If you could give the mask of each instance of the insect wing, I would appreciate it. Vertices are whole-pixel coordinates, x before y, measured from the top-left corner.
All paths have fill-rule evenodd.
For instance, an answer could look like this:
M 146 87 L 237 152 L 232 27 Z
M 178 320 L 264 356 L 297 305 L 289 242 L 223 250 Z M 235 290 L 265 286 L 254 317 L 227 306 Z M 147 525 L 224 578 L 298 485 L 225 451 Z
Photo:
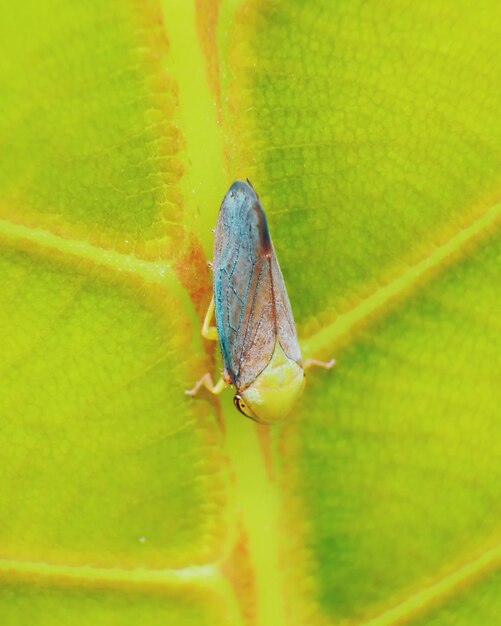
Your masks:
M 267 365 L 273 353 L 277 336 L 288 357 L 299 362 L 301 358 L 294 322 L 282 275 L 276 257 L 269 233 L 265 214 L 253 189 L 245 183 L 238 181 L 233 184 L 223 200 L 219 214 L 215 235 L 213 274 L 214 278 L 214 295 L 216 323 L 225 367 L 237 389 L 245 389 Z
M 273 254 L 270 260 L 270 270 L 272 278 L 272 282 L 274 298 L 274 304 L 276 312 L 276 333 L 283 350 L 288 357 L 296 362 L 300 363 L 302 359 L 294 320 L 291 307 L 282 273 L 276 256 L 273 249 Z

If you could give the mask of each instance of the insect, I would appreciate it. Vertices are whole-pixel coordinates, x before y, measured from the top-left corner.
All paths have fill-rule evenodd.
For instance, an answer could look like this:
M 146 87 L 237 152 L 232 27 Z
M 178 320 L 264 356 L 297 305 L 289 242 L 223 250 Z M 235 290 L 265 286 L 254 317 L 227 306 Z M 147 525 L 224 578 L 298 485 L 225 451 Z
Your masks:
M 290 303 L 270 235 L 265 214 L 258 197 L 250 182 L 236 181 L 231 185 L 222 202 L 215 231 L 213 268 L 213 296 L 203 324 L 202 335 L 209 340 L 219 340 L 224 366 L 222 377 L 217 384 L 213 383 L 210 373 L 205 374 L 187 394 L 195 396 L 203 386 L 216 395 L 229 385 L 235 385 L 234 404 L 241 413 L 255 421 L 267 424 L 276 423 L 289 414 L 303 391 L 305 383 L 304 369 L 314 364 L 329 369 L 334 365 L 334 359 L 326 363 L 312 359 L 302 359 Z M 210 325 L 215 314 L 216 327 Z

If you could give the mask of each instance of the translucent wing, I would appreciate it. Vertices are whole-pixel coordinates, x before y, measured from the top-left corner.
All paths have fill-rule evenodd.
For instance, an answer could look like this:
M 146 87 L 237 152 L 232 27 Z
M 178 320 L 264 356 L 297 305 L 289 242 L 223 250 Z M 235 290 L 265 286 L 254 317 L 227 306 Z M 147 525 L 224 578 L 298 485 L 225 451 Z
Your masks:
M 291 309 L 280 269 L 269 233 L 266 218 L 258 198 L 252 187 L 238 180 L 231 187 L 222 202 L 215 233 L 214 258 L 213 265 L 215 317 L 225 367 L 238 390 L 245 389 L 267 365 L 272 355 L 277 337 L 287 357 L 298 362 L 302 361 Z

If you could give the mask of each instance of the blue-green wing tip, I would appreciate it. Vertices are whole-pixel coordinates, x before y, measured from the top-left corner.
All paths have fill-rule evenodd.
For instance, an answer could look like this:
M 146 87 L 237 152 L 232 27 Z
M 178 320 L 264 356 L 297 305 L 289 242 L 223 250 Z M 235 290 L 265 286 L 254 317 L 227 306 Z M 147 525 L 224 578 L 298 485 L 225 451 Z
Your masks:
M 271 240 L 266 217 L 258 196 L 253 187 L 249 179 L 245 182 L 240 180 L 235 181 L 231 186 L 226 195 L 231 197 L 241 194 L 249 201 L 249 205 L 258 213 L 258 230 L 262 247 L 264 254 L 269 255 L 272 249 Z
M 258 197 L 248 178 L 247 181 L 237 180 L 229 187 L 228 193 L 233 192 L 241 192 L 249 194 L 253 196 Z

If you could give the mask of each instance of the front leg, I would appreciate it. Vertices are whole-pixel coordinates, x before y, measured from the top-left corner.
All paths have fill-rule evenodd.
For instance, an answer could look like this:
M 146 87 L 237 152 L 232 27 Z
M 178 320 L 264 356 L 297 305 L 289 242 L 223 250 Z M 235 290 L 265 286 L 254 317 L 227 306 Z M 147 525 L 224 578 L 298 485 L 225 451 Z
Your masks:
M 210 373 L 206 373 L 195 385 L 192 389 L 185 391 L 185 394 L 192 396 L 197 395 L 201 388 L 204 387 L 210 392 L 215 395 L 219 394 L 228 386 L 232 383 L 231 378 L 225 369 L 222 374 L 222 378 L 215 384 L 214 384 Z M 218 340 L 217 328 L 210 325 L 214 314 L 214 299 L 212 296 L 202 327 L 202 336 L 209 340 Z
M 186 395 L 194 396 L 198 394 L 199 390 L 204 387 L 210 392 L 215 395 L 219 394 L 227 387 L 229 383 L 225 381 L 223 377 L 215 384 L 213 383 L 212 378 L 210 373 L 206 373 L 195 385 L 192 389 L 184 391 Z

